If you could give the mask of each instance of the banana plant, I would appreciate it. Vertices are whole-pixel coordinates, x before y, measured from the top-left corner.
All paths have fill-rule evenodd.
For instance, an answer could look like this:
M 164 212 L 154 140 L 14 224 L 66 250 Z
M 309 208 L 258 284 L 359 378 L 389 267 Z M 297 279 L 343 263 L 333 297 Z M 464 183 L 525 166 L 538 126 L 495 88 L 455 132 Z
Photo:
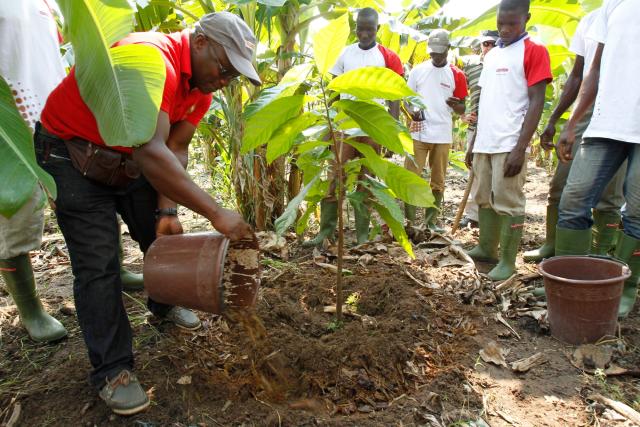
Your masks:
M 331 183 L 325 179 L 331 166 L 336 170 L 335 184 L 338 201 L 338 261 L 336 291 L 338 321 L 341 317 L 342 289 L 342 264 L 344 249 L 344 233 L 343 212 L 345 195 L 352 204 L 360 202 L 356 194 L 345 192 L 356 186 L 361 167 L 366 167 L 372 175 L 361 182 L 371 193 L 373 207 L 388 226 L 394 237 L 409 255 L 413 256 L 412 248 L 403 226 L 404 217 L 396 198 L 413 205 L 425 207 L 433 206 L 433 197 L 429 186 L 421 177 L 387 160 L 375 152 L 369 145 L 359 142 L 355 137 L 368 135 L 385 148 L 403 156 L 412 154 L 412 142 L 406 128 L 393 118 L 375 99 L 395 101 L 418 97 L 401 77 L 389 69 L 378 67 L 366 67 L 348 72 L 331 80 L 329 70 L 345 45 L 350 34 L 348 15 L 344 14 L 330 22 L 316 34 L 313 43 L 313 57 L 312 68 L 300 68 L 282 80 L 280 84 L 266 92 L 247 108 L 250 112 L 246 124 L 241 153 L 247 153 L 266 145 L 267 161 L 272 162 L 283 156 L 297 156 L 297 165 L 303 172 L 304 187 L 297 196 L 290 201 L 284 213 L 276 221 L 276 231 L 282 234 L 296 222 L 299 208 L 306 200 L 306 209 L 296 226 L 296 231 L 301 234 L 306 228 L 310 216 L 316 209 L 318 202 L 327 195 Z M 361 153 L 363 157 L 348 162 L 332 153 L 339 153 L 343 144 L 348 144 Z M 334 100 L 337 95 L 350 95 L 348 99 Z
M 56 198 L 56 187 L 53 178 L 37 165 L 31 131 L 21 115 L 15 103 L 11 88 L 4 79 L 0 76 L 0 125 L 0 171 L 2 171 L 2 185 L 0 185 L 0 215 L 10 219 L 32 196 L 36 185 L 41 184 L 52 198 Z M 40 202 L 40 206 L 45 202 L 44 195 Z
M 113 146 L 137 146 L 146 143 L 154 134 L 165 81 L 165 64 L 160 54 L 154 47 L 136 44 L 113 47 L 111 46 L 132 32 L 134 12 L 127 0 L 57 0 L 65 22 L 66 36 L 73 46 L 75 57 L 75 72 L 81 96 L 96 118 L 100 135 L 107 144 Z

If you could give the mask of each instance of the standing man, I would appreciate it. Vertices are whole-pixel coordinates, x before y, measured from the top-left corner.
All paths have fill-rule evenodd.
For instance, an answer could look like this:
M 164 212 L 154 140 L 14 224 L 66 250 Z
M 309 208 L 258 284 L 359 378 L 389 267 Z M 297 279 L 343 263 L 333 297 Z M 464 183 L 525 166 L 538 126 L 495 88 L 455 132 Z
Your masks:
M 418 123 L 418 130 L 412 133 L 414 152 L 414 159 L 407 157 L 404 167 L 420 176 L 428 158 L 431 171 L 430 182 L 435 206 L 425 209 L 424 222 L 427 228 L 439 232 L 444 231 L 436 223 L 443 202 L 445 179 L 449 153 L 452 143 L 452 113 L 463 114 L 465 110 L 465 99 L 468 94 L 466 77 L 460 69 L 447 61 L 450 44 L 448 30 L 438 29 L 431 32 L 428 41 L 428 50 L 431 60 L 419 64 L 409 73 L 408 86 L 422 97 L 427 108 L 413 112 L 413 121 Z M 410 223 L 416 220 L 416 207 L 405 204 L 405 214 Z
M 549 53 L 544 46 L 531 40 L 525 29 L 530 17 L 528 0 L 502 0 L 498 8 L 497 25 L 500 37 L 496 47 L 486 55 L 479 84 L 481 88 L 477 133 L 466 156 L 467 166 L 472 168 L 479 185 L 475 200 L 479 207 L 479 244 L 468 253 L 475 260 L 495 262 L 498 258 L 498 246 L 500 250 L 499 264 L 487 274 L 491 280 L 505 280 L 515 272 L 516 255 L 523 231 L 526 198 L 523 190 L 526 177 L 526 162 L 529 145 L 543 111 L 546 85 L 552 80 Z
M 376 42 L 376 36 L 379 28 L 378 14 L 373 8 L 367 7 L 359 11 L 356 21 L 356 35 L 359 42 L 345 47 L 330 72 L 335 77 L 350 71 L 368 66 L 385 67 L 390 69 L 402 76 L 404 72 L 400 59 L 396 53 Z M 331 238 L 336 228 L 338 220 L 335 174 L 334 172 L 331 179 L 331 183 L 328 196 L 322 199 L 320 207 L 321 214 L 320 223 L 320 230 L 315 238 L 303 243 L 306 247 L 322 245 L 325 238 Z M 354 207 L 357 242 L 361 244 L 368 240 L 370 219 L 370 209 L 367 205 L 369 191 L 359 186 L 357 192 L 366 193 L 357 198 L 362 202 L 356 202 L 350 199 Z M 357 150 L 344 142 L 341 153 L 333 153 L 341 156 L 343 163 L 359 156 Z M 371 137 L 359 137 L 357 141 L 369 144 L 379 153 L 381 148 Z M 389 104 L 390 112 L 397 120 L 399 113 L 399 102 L 395 101 Z M 360 177 L 364 177 L 364 169 Z M 346 99 L 349 95 L 342 94 Z
M 137 148 L 106 147 L 99 133 L 94 116 L 81 98 L 73 70 L 49 96 L 35 138 L 36 153 L 41 166 L 54 177 L 58 188 L 56 215 L 69 250 L 74 276 L 74 294 L 78 319 L 93 368 L 90 381 L 100 391 L 99 395 L 115 413 L 127 415 L 136 413 L 149 406 L 149 399 L 133 373 L 132 331 L 122 302 L 118 254 L 118 226 L 116 214 L 120 214 L 144 253 L 158 235 L 178 233 L 182 230 L 176 214 L 177 202 L 206 217 L 217 230 L 234 240 L 250 236 L 252 232 L 240 215 L 217 205 L 211 196 L 197 186 L 186 173 L 188 147 L 199 121 L 209 108 L 212 92 L 224 87 L 241 74 L 258 86 L 260 79 L 252 64 L 256 40 L 248 26 L 235 14 L 222 12 L 204 15 L 195 25 L 195 30 L 169 34 L 135 32 L 116 44 L 121 45 L 137 43 L 157 48 L 166 63 L 166 78 L 155 134 L 149 142 Z M 116 184 L 86 177 L 72 164 L 68 147 L 85 147 L 82 151 L 112 157 L 121 156 L 117 164 L 134 161 L 140 168 L 142 175 L 128 183 Z M 149 301 L 148 305 L 152 314 L 167 318 L 182 328 L 195 329 L 201 324 L 194 312 Z M 123 181 L 129 176 L 117 175 Z
M 570 45 L 570 50 L 576 54 L 574 65 L 565 85 L 558 104 L 549 119 L 548 123 L 541 136 L 541 146 L 546 150 L 550 150 L 554 147 L 553 138 L 556 132 L 556 124 L 558 120 L 576 100 L 584 78 L 587 74 L 594 57 L 598 43 L 586 36 L 600 13 L 601 7 L 586 15 L 580 22 Z M 624 201 L 622 186 L 626 169 L 624 165 L 608 185 L 593 212 L 594 221 L 593 230 L 594 235 L 591 252 L 600 255 L 606 255 L 614 245 L 620 221 L 620 209 Z M 571 166 L 571 161 L 565 163 L 560 160 L 550 184 L 546 220 L 546 241 L 540 248 L 523 253 L 524 261 L 535 262 L 555 255 L 555 236 L 558 217 L 558 206 Z M 582 135 L 586 129 L 592 117 L 593 109 L 591 107 L 576 126 L 576 141 L 573 145 L 572 157 L 574 157 L 582 139 Z M 570 244 L 573 242 L 563 242 L 563 244 Z
M 469 99 L 468 113 L 462 116 L 462 120 L 468 124 L 467 133 L 467 149 L 468 149 L 475 135 L 477 124 L 477 117 L 479 105 L 480 92 L 479 81 L 483 66 L 484 57 L 495 45 L 499 36 L 498 32 L 494 30 L 486 30 L 481 33 L 479 41 L 480 54 L 477 62 L 469 62 L 463 69 L 467 79 L 470 94 Z M 471 185 L 471 188 L 465 210 L 465 216 L 460 223 L 460 228 L 465 228 L 470 225 L 473 229 L 478 227 L 478 206 L 475 202 L 475 194 L 477 193 L 478 181 L 474 179 Z M 473 172 L 470 171 L 470 177 Z
M 599 15 L 589 30 L 588 36 L 598 43 L 591 67 L 581 89 L 578 103 L 559 138 L 557 150 L 559 159 L 565 163 L 571 160 L 578 124 L 594 103 L 593 115 L 576 154 L 560 201 L 558 224 L 556 230 L 556 255 L 588 254 L 591 246 L 591 210 L 600 199 L 606 186 L 624 162 L 628 162 L 623 186 L 626 203 L 622 209 L 622 219 L 624 231 L 620 233 L 614 256 L 630 266 L 633 275 L 625 282 L 618 315 L 624 317 L 631 311 L 637 297 L 637 289 L 640 278 L 640 120 L 640 87 L 636 82 L 636 74 L 640 67 L 640 46 L 632 41 L 640 37 L 640 27 L 636 22 L 640 12 L 640 0 L 610 0 L 605 2 Z
M 19 110 L 33 132 L 48 95 L 66 75 L 59 51 L 58 32 L 53 15 L 44 0 L 25 0 L 18 2 L 0 2 L 0 73 L 12 90 Z M 32 197 L 18 212 L 8 219 L 0 215 L 0 270 L 8 291 L 17 307 L 21 322 L 33 340 L 39 342 L 57 341 L 68 334 L 63 325 L 45 311 L 38 297 L 29 252 L 41 247 L 45 207 L 38 207 L 43 195 L 40 185 L 36 184 Z

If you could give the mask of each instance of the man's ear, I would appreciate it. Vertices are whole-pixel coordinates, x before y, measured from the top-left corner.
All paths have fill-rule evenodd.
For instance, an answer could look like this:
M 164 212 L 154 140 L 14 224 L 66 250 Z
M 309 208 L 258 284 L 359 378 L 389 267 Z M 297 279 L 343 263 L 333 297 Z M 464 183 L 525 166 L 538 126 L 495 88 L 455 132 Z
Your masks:
M 207 37 L 203 34 L 199 33 L 195 33 L 194 38 L 193 36 L 192 47 L 193 47 L 198 51 L 202 50 L 207 48 L 208 41 Z

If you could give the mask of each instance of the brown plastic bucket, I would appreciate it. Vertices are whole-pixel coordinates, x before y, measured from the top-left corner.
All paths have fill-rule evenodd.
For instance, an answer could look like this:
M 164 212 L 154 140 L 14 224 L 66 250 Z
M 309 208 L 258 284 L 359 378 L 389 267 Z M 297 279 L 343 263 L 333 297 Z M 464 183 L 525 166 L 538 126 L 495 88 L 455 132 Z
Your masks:
M 144 262 L 144 284 L 148 295 L 157 302 L 174 305 L 220 314 L 228 307 L 249 307 L 255 304 L 260 280 L 259 246 L 256 238 L 236 241 L 231 241 L 221 234 L 214 232 L 206 232 L 158 237 L 147 251 Z
M 611 258 L 590 256 L 560 256 L 547 259 L 540 263 L 538 268 L 543 277 L 548 309 L 548 316 L 551 332 L 553 336 L 567 343 L 577 345 L 596 342 L 602 337 L 615 334 L 617 323 L 618 309 L 624 283 L 631 273 L 627 265 Z

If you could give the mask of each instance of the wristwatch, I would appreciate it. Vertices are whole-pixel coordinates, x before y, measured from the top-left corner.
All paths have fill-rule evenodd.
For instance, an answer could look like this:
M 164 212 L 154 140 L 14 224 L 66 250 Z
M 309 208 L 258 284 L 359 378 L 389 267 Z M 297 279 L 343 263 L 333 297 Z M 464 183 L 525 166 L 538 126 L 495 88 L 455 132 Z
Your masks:
M 157 219 L 158 218 L 162 216 L 177 216 L 178 212 L 177 213 L 177 208 L 163 208 L 161 209 L 156 209 L 155 214 Z

